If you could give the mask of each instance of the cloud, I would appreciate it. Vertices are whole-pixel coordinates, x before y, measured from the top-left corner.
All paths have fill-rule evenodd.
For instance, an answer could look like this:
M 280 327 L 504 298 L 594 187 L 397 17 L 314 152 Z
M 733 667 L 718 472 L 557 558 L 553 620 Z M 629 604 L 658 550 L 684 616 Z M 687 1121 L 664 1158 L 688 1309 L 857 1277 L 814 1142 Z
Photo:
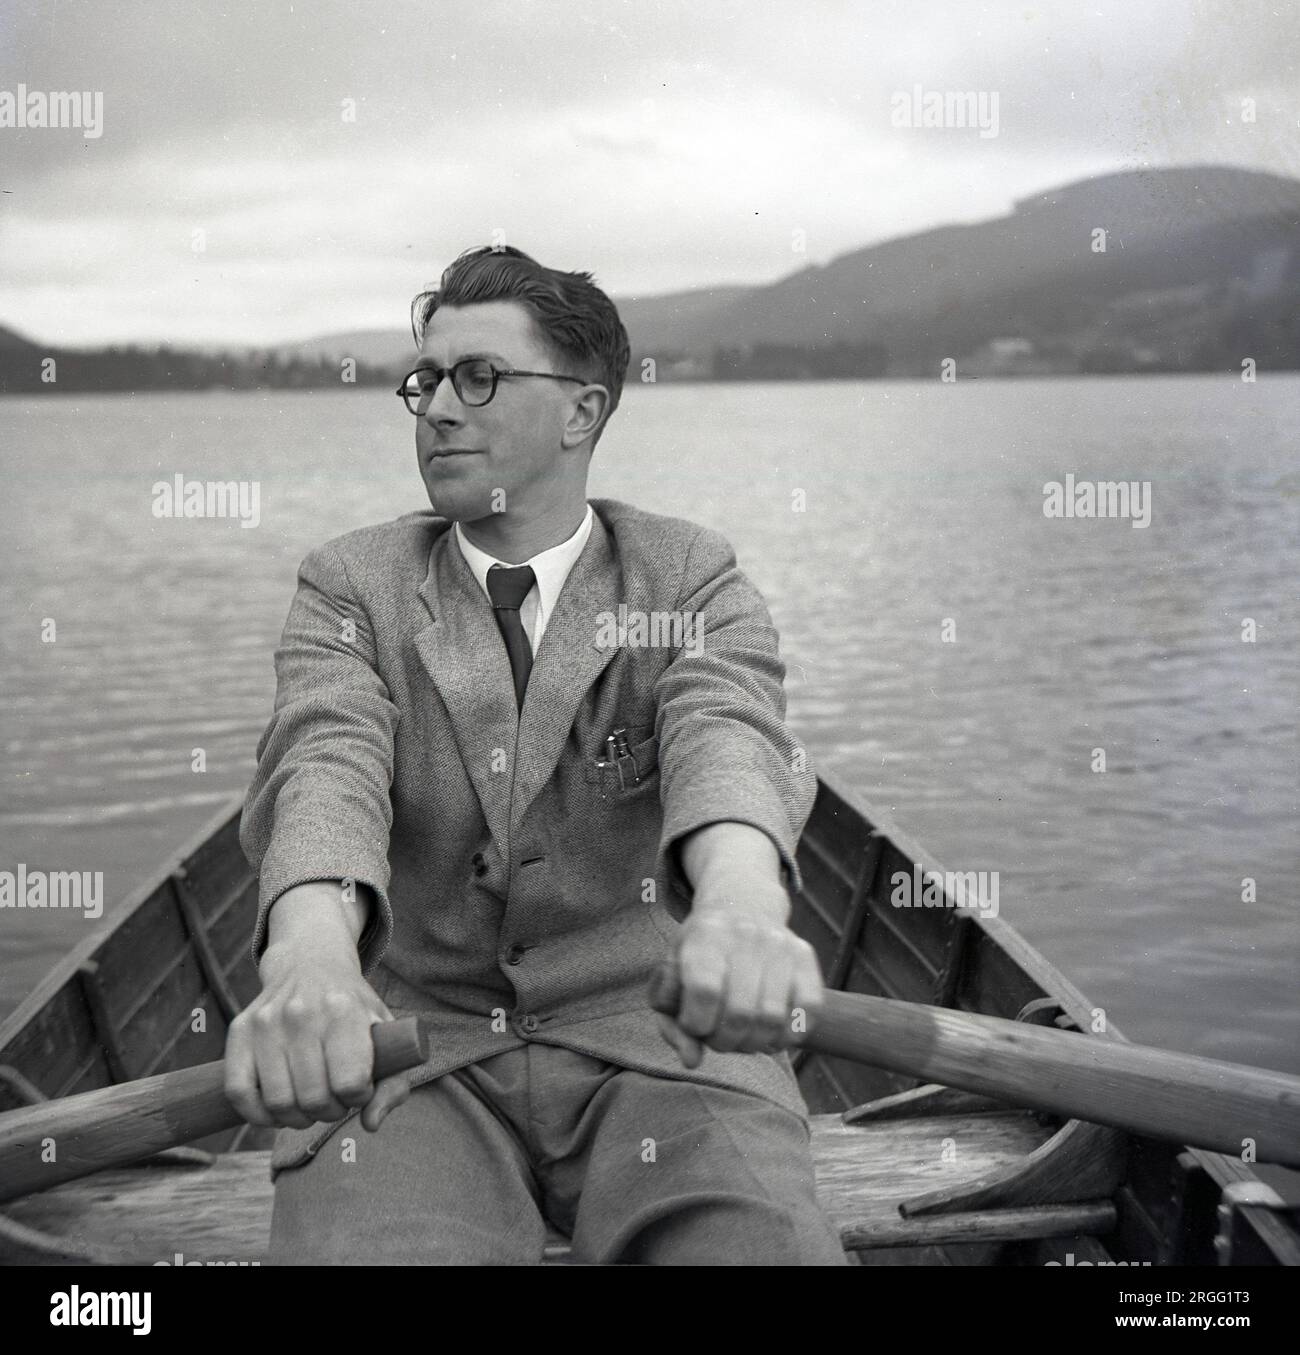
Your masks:
M 559 267 L 591 268 L 612 292 L 641 295 L 708 283 L 767 280 L 881 238 L 1006 211 L 1016 199 L 1071 179 L 1130 165 L 1214 160 L 1295 172 L 1300 14 L 1220 2 L 976 4 L 967 0 L 693 5 L 685 0 L 430 5 L 399 0 L 377 8 L 332 0 L 298 6 L 114 4 L 111 18 L 87 0 L 23 0 L 2 19 L 9 60 L 0 87 L 103 90 L 105 135 L 90 143 L 74 131 L 0 132 L 0 321 L 65 343 L 135 338 L 235 342 L 274 341 L 345 328 L 401 323 L 409 297 L 461 249 L 498 231 Z M 892 127 L 890 95 L 913 86 L 998 92 L 999 136 Z M 1257 121 L 1242 122 L 1242 98 L 1257 100 Z

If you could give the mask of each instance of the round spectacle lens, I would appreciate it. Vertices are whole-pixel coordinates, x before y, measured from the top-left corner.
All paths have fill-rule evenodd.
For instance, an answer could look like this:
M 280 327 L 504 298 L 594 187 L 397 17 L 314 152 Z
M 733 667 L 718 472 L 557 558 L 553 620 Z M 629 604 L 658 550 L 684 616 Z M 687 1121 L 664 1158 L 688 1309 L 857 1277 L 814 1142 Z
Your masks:
M 407 376 L 403 386 L 402 393 L 409 410 L 415 415 L 423 413 L 436 388 L 436 376 L 430 372 L 416 372 Z
M 484 360 L 471 360 L 458 365 L 453 371 L 454 381 L 460 398 L 466 405 L 479 406 L 485 404 L 491 399 L 494 388 L 494 376 L 491 364 Z

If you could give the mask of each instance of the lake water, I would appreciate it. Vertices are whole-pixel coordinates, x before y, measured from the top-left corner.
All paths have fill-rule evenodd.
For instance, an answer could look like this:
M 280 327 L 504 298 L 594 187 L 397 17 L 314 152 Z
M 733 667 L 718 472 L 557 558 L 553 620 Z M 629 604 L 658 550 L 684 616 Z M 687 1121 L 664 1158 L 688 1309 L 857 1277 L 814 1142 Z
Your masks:
M 952 870 L 998 870 L 1001 913 L 1137 1041 L 1300 1072 L 1296 695 L 1300 694 L 1300 377 L 1092 378 L 946 385 L 883 382 L 632 388 L 597 452 L 591 494 L 622 498 L 723 529 L 770 603 L 787 657 L 790 721 L 820 768 L 849 784 Z M 0 400 L 0 867 L 103 871 L 109 906 L 99 923 L 77 915 L 7 910 L 0 915 L 0 1016 L 21 1000 L 52 960 L 112 917 L 115 902 L 146 878 L 191 831 L 247 784 L 274 690 L 271 656 L 292 595 L 297 562 L 315 542 L 428 504 L 415 467 L 412 420 L 385 389 Z M 178 474 L 261 482 L 261 523 L 155 519 L 151 486 Z M 1126 520 L 1049 520 L 1043 513 L 1043 484 L 1075 479 L 1150 481 L 1153 515 L 1145 530 Z M 1242 879 L 1257 881 L 1257 898 L 1243 903 Z M 1244 618 L 1254 618 L 1257 641 L 1243 643 Z M 53 618 L 55 643 L 42 643 L 42 621 Z M 1106 772 L 1093 771 L 1093 749 L 1105 749 Z

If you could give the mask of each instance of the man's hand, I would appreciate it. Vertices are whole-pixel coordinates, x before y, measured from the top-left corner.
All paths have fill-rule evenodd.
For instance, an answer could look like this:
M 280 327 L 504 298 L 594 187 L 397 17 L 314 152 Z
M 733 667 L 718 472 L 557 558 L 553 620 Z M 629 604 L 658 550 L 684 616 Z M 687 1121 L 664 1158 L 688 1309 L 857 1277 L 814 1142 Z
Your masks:
M 225 1052 L 227 1098 L 245 1120 L 255 1125 L 305 1128 L 316 1122 L 341 1120 L 353 1107 L 364 1107 L 360 1121 L 367 1130 L 376 1130 L 385 1116 L 409 1096 L 404 1073 L 372 1085 L 373 1053 L 371 1026 L 393 1017 L 362 974 L 355 944 L 365 919 L 365 903 L 357 913 L 341 905 L 337 884 L 319 881 L 285 892 L 271 911 L 271 939 L 260 964 L 263 991 L 230 1025 Z
M 685 1066 L 695 1068 L 702 1061 L 704 1044 L 719 1051 L 770 1052 L 793 1044 L 796 1033 L 811 1029 L 822 1006 L 823 985 L 812 948 L 782 924 L 770 925 L 729 909 L 694 911 L 682 934 L 677 959 L 682 996 L 676 1020 L 660 1014 L 657 1018 L 664 1037 L 676 1048 Z
M 823 984 L 813 948 L 788 929 L 789 897 L 779 878 L 779 858 L 769 837 L 749 825 L 727 822 L 708 825 L 684 840 L 683 868 L 696 886 L 692 911 L 683 929 L 675 959 L 681 994 L 676 1019 L 659 1014 L 660 1031 L 678 1052 L 685 1066 L 694 1068 L 702 1061 L 704 1044 L 721 1051 L 770 1052 L 793 1044 L 797 1034 L 811 1029 L 823 1004 Z

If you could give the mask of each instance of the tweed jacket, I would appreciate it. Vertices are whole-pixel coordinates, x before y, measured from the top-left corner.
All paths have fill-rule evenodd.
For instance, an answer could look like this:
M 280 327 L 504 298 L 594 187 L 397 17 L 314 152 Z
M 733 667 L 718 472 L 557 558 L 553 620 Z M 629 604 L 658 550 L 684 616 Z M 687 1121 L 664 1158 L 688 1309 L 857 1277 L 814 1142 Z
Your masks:
M 815 793 L 815 778 L 784 722 L 784 667 L 767 607 L 719 532 L 612 500 L 594 499 L 592 531 L 563 588 L 536 653 L 522 710 L 517 710 L 508 657 L 492 611 L 444 519 L 427 510 L 341 536 L 307 554 L 276 657 L 277 694 L 241 819 L 241 844 L 261 883 L 252 955 L 261 958 L 270 906 L 289 887 L 319 879 L 355 880 L 372 888 L 379 907 L 360 943 L 362 970 L 394 1015 L 417 1014 L 430 1035 L 431 1058 L 409 1075 L 412 1086 L 530 1040 L 557 1045 L 644 1072 L 746 1090 L 806 1115 L 787 1057 L 707 1051 L 699 1069 L 686 1069 L 660 1034 L 647 1001 L 648 978 L 672 947 L 692 897 L 677 856 L 681 838 L 711 821 L 740 820 L 763 830 L 777 846 L 788 886 L 800 888 L 795 849 Z M 280 1133 L 272 1165 L 277 1170 L 315 1151 L 336 1125 Z M 621 727 L 631 754 L 610 765 L 607 736 Z

